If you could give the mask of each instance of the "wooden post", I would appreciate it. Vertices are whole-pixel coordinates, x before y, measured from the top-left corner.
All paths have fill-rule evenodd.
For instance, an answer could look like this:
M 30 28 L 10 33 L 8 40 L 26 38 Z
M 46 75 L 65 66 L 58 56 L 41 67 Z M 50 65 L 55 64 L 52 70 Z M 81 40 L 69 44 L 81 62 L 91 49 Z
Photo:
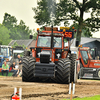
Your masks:
M 73 90 L 73 81 L 71 84 L 71 91 L 70 100 L 72 100 L 72 96 Z

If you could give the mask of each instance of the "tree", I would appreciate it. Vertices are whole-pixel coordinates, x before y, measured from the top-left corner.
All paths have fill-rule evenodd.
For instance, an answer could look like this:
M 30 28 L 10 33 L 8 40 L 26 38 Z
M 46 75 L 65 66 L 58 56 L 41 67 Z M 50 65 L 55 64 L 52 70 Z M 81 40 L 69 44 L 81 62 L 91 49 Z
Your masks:
M 2 24 L 6 27 L 7 27 L 10 32 L 9 35 L 10 33 L 10 38 L 14 40 L 25 39 L 29 39 L 29 35 L 32 31 L 29 29 L 30 28 L 26 26 L 23 20 L 20 20 L 19 26 L 18 24 L 17 26 L 17 20 L 15 16 L 11 16 L 10 14 L 6 13 L 5 12 L 3 23 Z
M 17 18 L 16 20 L 15 16 L 11 16 L 10 14 L 6 13 L 5 12 L 3 23 L 2 24 L 6 27 L 7 27 L 10 32 L 9 35 L 10 33 L 10 38 L 14 40 L 15 39 L 19 39 L 20 35 L 17 31 L 17 27 L 16 29 L 17 23 Z
M 31 32 L 32 34 L 32 30 L 28 29 L 30 28 L 26 26 L 24 21 L 22 20 L 20 20 L 20 22 L 18 26 L 17 27 L 17 31 L 20 35 L 20 39 L 29 39 L 29 36 Z
M 0 24 L 0 44 L 4 45 L 8 45 L 11 40 L 10 37 L 9 33 L 11 32 L 4 26 L 5 25 Z
M 34 35 L 33 33 L 33 39 L 35 39 L 36 41 L 37 35 L 39 33 L 35 32 L 34 28 L 33 31 Z
M 2 40 L 0 40 L 0 45 L 2 45 Z
M 13 26 L 14 28 L 17 24 L 17 18 L 16 20 L 15 16 L 11 16 L 10 14 L 6 13 L 4 15 L 4 19 L 2 24 L 8 28 L 10 30 Z
M 86 29 L 90 32 L 93 32 L 98 31 L 99 27 L 100 29 L 100 0 L 80 0 L 82 1 L 78 0 L 59 0 L 61 1 L 57 4 L 56 8 L 55 21 L 54 20 L 55 25 L 59 25 L 62 22 L 64 22 L 65 26 L 69 25 L 69 23 L 72 19 L 73 23 L 74 24 L 78 24 L 77 35 L 77 40 L 80 41 L 81 39 L 81 35 L 83 27 L 84 28 L 88 28 Z M 46 21 L 49 20 L 50 20 L 48 15 L 48 8 L 46 2 L 49 0 L 42 0 L 38 1 L 38 7 L 33 9 L 33 10 L 35 13 L 36 14 L 34 18 L 36 19 L 36 21 L 39 25 L 48 24 L 49 21 Z M 89 17 L 85 19 L 85 14 L 88 13 L 91 15 Z M 47 18 L 47 20 L 45 19 Z
M 90 31 L 89 32 L 89 28 L 85 27 L 83 27 L 82 30 L 81 37 L 92 37 L 92 35 Z M 77 23 L 70 26 L 72 27 L 70 28 L 75 27 L 75 29 L 78 29 L 78 24 Z M 77 30 L 76 33 L 74 35 L 75 39 L 77 36 Z
M 52 8 L 51 6 L 53 2 L 53 0 L 41 0 L 39 2 L 36 3 L 38 4 L 37 8 L 34 7 L 34 8 L 32 8 L 35 13 L 35 16 L 34 17 L 36 19 L 36 23 L 38 23 L 39 25 L 50 25 L 51 24 L 51 16 L 50 16 L 51 12 L 55 13 L 56 8 L 55 7 L 56 5 L 55 1 L 54 4 Z M 55 10 L 54 10 L 55 9 Z

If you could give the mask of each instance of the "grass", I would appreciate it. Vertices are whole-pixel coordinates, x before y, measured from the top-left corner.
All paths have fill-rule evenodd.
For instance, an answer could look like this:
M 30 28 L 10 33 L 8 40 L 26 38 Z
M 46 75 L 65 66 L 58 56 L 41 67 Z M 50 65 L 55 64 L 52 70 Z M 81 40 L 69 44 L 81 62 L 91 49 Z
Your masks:
M 100 100 L 100 95 L 98 95 L 91 97 L 79 98 L 73 98 L 72 100 Z M 69 100 L 71 99 L 61 99 L 64 100 Z
M 12 76 L 13 72 L 10 72 L 9 71 L 8 76 Z M 2 76 L 2 73 L 0 71 L 0 76 Z M 4 73 L 4 76 L 6 76 L 6 73 Z
M 96 81 L 100 81 L 100 79 L 78 79 L 81 80 L 89 80 Z

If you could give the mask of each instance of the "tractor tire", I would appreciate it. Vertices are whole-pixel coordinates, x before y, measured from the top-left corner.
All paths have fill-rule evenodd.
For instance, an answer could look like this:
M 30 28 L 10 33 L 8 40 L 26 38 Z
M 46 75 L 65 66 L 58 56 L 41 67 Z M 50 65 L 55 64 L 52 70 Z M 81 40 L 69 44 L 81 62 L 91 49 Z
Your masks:
M 84 74 L 83 71 L 83 66 L 81 62 L 80 65 L 80 70 L 78 74 L 78 79 L 82 78 Z
M 56 67 L 56 71 L 57 69 L 55 79 L 57 83 L 65 83 L 63 84 L 67 83 L 67 85 L 70 81 L 70 69 L 71 61 L 68 59 L 60 59 L 58 62 L 57 66 Z
M 71 54 L 70 57 L 71 62 L 70 73 L 70 82 L 74 82 L 75 69 L 76 58 L 76 54 Z
M 34 71 L 35 63 L 36 61 L 34 57 L 27 57 L 29 56 L 25 57 L 24 56 L 23 61 L 22 74 L 22 81 L 29 82 L 35 81 L 34 78 L 35 80 L 34 75 Z
M 97 77 L 100 78 L 100 69 L 98 69 L 97 72 Z

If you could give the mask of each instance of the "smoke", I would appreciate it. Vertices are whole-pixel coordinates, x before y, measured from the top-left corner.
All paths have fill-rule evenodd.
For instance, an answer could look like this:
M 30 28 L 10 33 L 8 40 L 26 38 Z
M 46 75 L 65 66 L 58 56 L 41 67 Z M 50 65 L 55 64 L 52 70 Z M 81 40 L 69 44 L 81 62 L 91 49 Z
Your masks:
M 53 26 L 54 23 L 56 11 L 56 0 L 47 0 L 48 10 L 51 23 Z

